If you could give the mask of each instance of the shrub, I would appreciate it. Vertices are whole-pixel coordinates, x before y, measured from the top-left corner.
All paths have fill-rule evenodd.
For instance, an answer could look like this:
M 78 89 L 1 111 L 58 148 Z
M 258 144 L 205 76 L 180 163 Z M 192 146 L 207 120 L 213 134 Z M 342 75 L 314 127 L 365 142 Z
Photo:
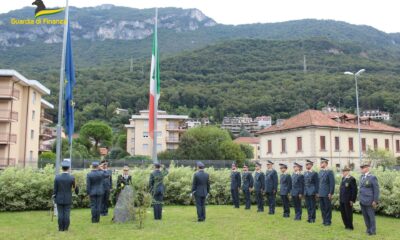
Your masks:
M 8 168 L 0 173 L 0 211 L 12 211 L 49 209 L 50 207 L 54 176 L 54 167 L 48 166 L 42 170 Z M 193 204 L 193 198 L 190 198 L 192 180 L 195 169 L 190 167 L 175 167 L 173 162 L 169 169 L 169 174 L 165 177 L 164 181 L 166 188 L 164 203 L 172 205 L 189 205 Z M 392 170 L 383 171 L 383 168 L 373 170 L 379 181 L 381 191 L 380 202 L 378 209 L 378 213 L 396 217 L 400 217 L 400 172 Z M 206 172 L 210 173 L 211 191 L 207 201 L 210 204 L 214 204 L 218 205 L 231 203 L 230 190 L 230 169 L 217 170 L 213 168 L 207 168 Z M 79 196 L 73 195 L 73 204 L 75 208 L 85 207 L 89 207 L 89 199 L 86 195 L 86 186 L 85 181 L 88 170 L 72 172 L 80 189 Z M 139 192 L 148 189 L 148 184 L 149 176 L 152 170 L 150 163 L 148 168 L 132 168 L 130 172 L 135 192 Z M 341 178 L 340 174 L 336 173 L 336 188 L 333 203 L 334 207 L 338 209 L 339 205 L 338 197 Z M 360 176 L 359 172 L 351 174 L 359 181 Z M 355 211 L 361 211 L 358 201 L 355 205 Z M 117 179 L 116 175 L 113 176 L 114 186 Z M 276 203 L 280 204 L 279 196 Z

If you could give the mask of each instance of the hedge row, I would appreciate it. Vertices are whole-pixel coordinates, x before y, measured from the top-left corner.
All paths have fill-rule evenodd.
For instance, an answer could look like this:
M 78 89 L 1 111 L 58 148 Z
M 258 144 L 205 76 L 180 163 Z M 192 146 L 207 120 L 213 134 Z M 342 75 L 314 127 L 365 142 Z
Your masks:
M 42 210 L 50 208 L 54 174 L 54 170 L 52 166 L 48 166 L 41 170 L 9 168 L 0 173 L 0 211 Z M 193 200 L 190 196 L 192 177 L 195 169 L 188 167 L 177 167 L 171 166 L 169 170 L 169 174 L 165 179 L 166 189 L 165 198 L 165 204 L 170 205 L 188 205 L 193 204 Z M 374 169 L 373 172 L 378 178 L 380 184 L 381 194 L 380 203 L 378 213 L 396 217 L 400 217 L 400 172 L 380 169 Z M 211 191 L 208 200 L 208 204 L 222 205 L 231 203 L 230 190 L 230 170 L 217 170 L 209 168 L 205 170 L 210 174 L 211 186 Z M 87 171 L 77 171 L 73 173 L 81 190 L 78 196 L 74 195 L 74 208 L 89 207 L 89 200 L 85 192 L 85 182 Z M 132 179 L 135 188 L 141 188 L 148 183 L 148 178 L 151 171 L 151 167 L 145 169 L 135 168 L 131 170 Z M 338 208 L 339 204 L 338 199 L 339 185 L 341 178 L 339 173 L 336 177 L 336 189 L 333 201 L 335 207 Z M 360 212 L 360 206 L 356 202 L 355 210 Z M 354 173 L 353 176 L 359 179 L 359 173 Z M 277 197 L 278 205 L 281 198 Z M 115 182 L 118 176 L 113 176 Z

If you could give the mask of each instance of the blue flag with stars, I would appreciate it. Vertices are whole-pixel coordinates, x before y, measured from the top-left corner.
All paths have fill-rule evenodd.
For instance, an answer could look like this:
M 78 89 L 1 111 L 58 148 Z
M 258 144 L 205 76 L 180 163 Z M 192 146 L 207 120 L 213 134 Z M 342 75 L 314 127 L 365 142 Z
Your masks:
M 66 134 L 68 135 L 69 143 L 72 144 L 72 138 L 74 131 L 74 110 L 73 93 L 73 89 L 76 83 L 72 49 L 71 40 L 70 27 L 68 22 L 67 31 L 66 48 L 65 71 L 66 82 L 65 87 L 65 97 L 64 95 L 65 103 L 65 120 Z

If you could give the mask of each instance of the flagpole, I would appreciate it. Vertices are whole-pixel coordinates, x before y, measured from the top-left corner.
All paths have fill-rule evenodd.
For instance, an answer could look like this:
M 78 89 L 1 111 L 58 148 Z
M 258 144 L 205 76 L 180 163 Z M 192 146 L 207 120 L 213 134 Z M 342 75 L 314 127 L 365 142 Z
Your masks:
M 157 120 L 158 108 L 157 89 L 157 84 L 154 84 L 154 89 L 153 89 L 155 94 L 154 105 L 154 122 L 153 141 L 153 154 L 152 152 L 153 158 L 153 163 L 158 163 L 157 152 L 157 140 L 158 136 L 157 131 Z M 158 8 L 155 8 L 155 34 L 154 32 L 156 38 L 157 46 L 155 55 L 155 59 L 154 63 L 157 64 L 158 60 L 158 38 L 157 34 L 158 22 Z M 157 70 L 156 69 L 155 74 L 157 74 Z M 155 76 L 156 78 L 157 80 L 157 76 Z
M 59 90 L 58 119 L 57 128 L 57 135 L 56 156 L 56 167 L 55 171 L 57 175 L 58 174 L 60 169 L 60 165 L 62 154 L 61 150 L 62 140 L 61 135 L 62 131 L 62 127 L 63 105 L 63 101 L 65 70 L 65 66 L 66 44 L 66 40 L 68 28 L 69 8 L 69 2 L 70 1 L 66 0 L 66 3 L 65 16 L 63 41 L 62 50 L 61 65 L 60 69 Z

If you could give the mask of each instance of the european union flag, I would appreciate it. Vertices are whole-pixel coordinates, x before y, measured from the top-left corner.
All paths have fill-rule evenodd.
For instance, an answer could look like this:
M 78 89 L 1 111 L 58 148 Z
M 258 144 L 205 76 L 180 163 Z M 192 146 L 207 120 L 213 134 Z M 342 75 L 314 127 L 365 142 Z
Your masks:
M 66 48 L 65 71 L 66 76 L 65 97 L 64 95 L 65 103 L 65 118 L 66 132 L 69 138 L 69 143 L 72 144 L 72 138 L 74 131 L 74 110 L 73 93 L 73 89 L 76 83 L 72 49 L 71 40 L 70 27 L 68 22 L 67 31 Z

